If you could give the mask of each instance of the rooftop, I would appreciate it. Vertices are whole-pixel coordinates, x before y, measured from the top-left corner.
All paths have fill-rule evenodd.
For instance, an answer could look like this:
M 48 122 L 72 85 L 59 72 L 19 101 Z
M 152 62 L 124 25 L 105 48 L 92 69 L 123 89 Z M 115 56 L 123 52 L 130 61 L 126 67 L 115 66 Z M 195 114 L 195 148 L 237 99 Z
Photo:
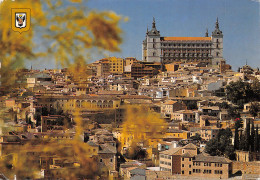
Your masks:
M 224 157 L 216 156 L 209 156 L 211 155 L 204 153 L 202 153 L 196 156 L 195 157 L 194 161 L 209 162 L 224 163 L 230 163 L 232 162 L 228 159 Z
M 211 37 L 163 37 L 163 40 L 166 41 L 211 41 Z

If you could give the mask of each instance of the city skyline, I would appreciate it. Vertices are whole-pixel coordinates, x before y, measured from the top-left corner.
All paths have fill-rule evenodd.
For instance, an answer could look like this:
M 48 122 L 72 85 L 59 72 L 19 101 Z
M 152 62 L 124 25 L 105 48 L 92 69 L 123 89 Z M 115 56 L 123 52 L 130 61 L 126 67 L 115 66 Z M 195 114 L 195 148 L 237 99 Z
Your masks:
M 147 27 L 151 30 L 152 21 L 154 16 L 156 23 L 156 28 L 160 31 L 162 36 L 179 37 L 199 37 L 204 36 L 207 28 L 208 28 L 209 36 L 214 29 L 216 19 L 218 16 L 221 31 L 223 31 L 224 39 L 223 55 L 227 63 L 231 65 L 233 70 L 237 70 L 237 68 L 242 66 L 247 63 L 254 68 L 259 67 L 260 63 L 259 59 L 260 55 L 260 38 L 259 29 L 260 31 L 259 4 L 257 1 L 249 0 L 221 0 L 217 1 L 195 0 L 196 1 L 185 0 L 181 1 L 177 0 L 172 1 L 168 0 L 163 1 L 159 0 L 154 0 L 150 1 L 146 0 L 140 1 L 135 0 L 131 1 L 125 0 L 126 1 L 112 0 L 107 1 L 101 0 L 100 0 L 86 2 L 89 8 L 93 8 L 100 11 L 107 10 L 113 11 L 125 18 L 130 19 L 126 22 L 121 22 L 120 26 L 123 31 L 123 42 L 121 45 L 121 52 L 117 53 L 110 53 L 106 55 L 125 58 L 126 57 L 135 57 L 139 60 L 142 60 L 142 41 L 144 40 Z M 30 61 L 27 65 L 28 68 L 32 64 L 34 68 L 55 68 L 55 62 L 46 64 L 40 64 L 35 61 Z M 104 57 L 96 54 L 91 57 L 90 63 Z

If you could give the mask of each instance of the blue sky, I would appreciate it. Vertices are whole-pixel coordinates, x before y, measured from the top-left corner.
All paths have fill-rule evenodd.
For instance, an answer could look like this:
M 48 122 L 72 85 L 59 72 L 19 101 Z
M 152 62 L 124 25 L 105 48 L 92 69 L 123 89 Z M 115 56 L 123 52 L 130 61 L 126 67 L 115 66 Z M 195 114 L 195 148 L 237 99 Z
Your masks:
M 224 36 L 224 57 L 228 64 L 232 65 L 234 71 L 240 66 L 243 66 L 247 60 L 248 64 L 255 68 L 260 66 L 260 4 L 259 0 L 90 0 L 86 2 L 87 6 L 99 10 L 111 10 L 124 17 L 128 17 L 130 19 L 126 22 L 122 22 L 120 25 L 123 31 L 123 40 L 120 53 L 110 53 L 109 56 L 128 57 L 135 57 L 141 61 L 142 55 L 141 46 L 145 36 L 147 26 L 151 28 L 152 20 L 155 16 L 157 29 L 161 31 L 161 36 L 204 36 L 207 27 L 210 34 L 214 30 L 216 18 L 219 17 L 220 28 L 223 32 Z M 92 57 L 92 61 L 93 61 L 103 57 L 97 55 Z
M 134 57 L 141 59 L 142 53 L 141 48 L 141 44 L 144 39 L 147 26 L 151 29 L 152 19 L 155 16 L 157 29 L 160 30 L 161 36 L 204 36 L 206 28 L 208 28 L 210 33 L 214 30 L 215 26 L 216 17 L 219 17 L 220 28 L 224 34 L 224 57 L 228 63 L 232 65 L 234 70 L 237 70 L 237 67 L 244 65 L 247 58 L 247 60 L 249 65 L 253 67 L 260 67 L 260 2 L 249 0 L 92 0 L 87 3 L 89 7 L 98 9 L 99 10 L 112 10 L 121 15 L 129 18 L 129 22 L 120 24 L 124 32 L 123 37 L 124 42 L 121 46 L 121 52 L 116 54 L 108 54 L 125 57 Z

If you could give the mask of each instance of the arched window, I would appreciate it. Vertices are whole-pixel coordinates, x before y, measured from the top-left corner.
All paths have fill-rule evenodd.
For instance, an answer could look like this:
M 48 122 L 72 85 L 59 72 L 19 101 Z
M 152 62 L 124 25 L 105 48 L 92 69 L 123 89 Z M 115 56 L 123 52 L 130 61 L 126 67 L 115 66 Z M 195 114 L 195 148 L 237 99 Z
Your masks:
M 156 54 L 157 53 L 153 52 L 153 56 L 156 56 Z

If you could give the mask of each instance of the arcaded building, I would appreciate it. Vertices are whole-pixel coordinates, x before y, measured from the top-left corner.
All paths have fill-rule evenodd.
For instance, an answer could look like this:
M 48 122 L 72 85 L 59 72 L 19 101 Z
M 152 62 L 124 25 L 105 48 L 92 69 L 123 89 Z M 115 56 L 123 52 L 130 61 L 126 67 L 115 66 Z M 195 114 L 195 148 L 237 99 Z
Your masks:
M 175 62 L 204 62 L 208 65 L 220 65 L 220 61 L 224 61 L 223 56 L 223 32 L 219 29 L 219 25 L 218 18 L 215 24 L 215 29 L 212 34 L 210 38 L 207 30 L 204 37 L 161 37 L 160 32 L 156 28 L 155 18 L 154 20 L 153 18 L 152 29 L 150 30 L 147 29 L 146 38 L 142 44 L 142 57 L 143 61 L 148 62 L 160 62 L 164 64 L 167 64 Z

